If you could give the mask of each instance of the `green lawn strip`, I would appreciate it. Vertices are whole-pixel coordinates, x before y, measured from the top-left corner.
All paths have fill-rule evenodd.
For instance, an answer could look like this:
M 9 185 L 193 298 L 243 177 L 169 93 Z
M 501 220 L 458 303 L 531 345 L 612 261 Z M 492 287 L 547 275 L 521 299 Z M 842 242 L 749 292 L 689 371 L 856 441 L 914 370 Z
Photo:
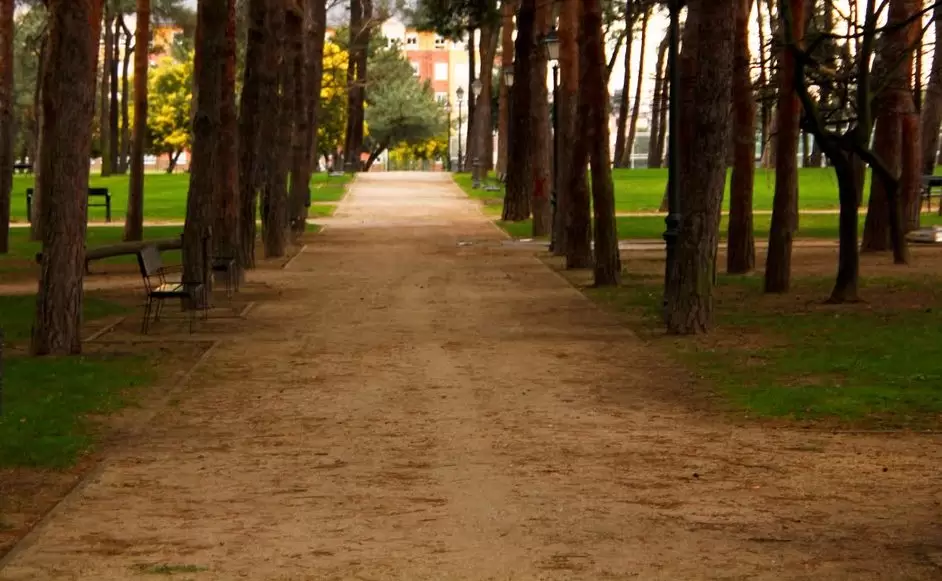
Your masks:
M 334 215 L 337 209 L 337 205 L 331 204 L 332 205 L 322 204 L 314 204 L 309 207 L 309 218 L 329 217 Z
M 7 342 L 15 343 L 28 341 L 30 335 L 36 308 L 36 297 L 31 295 L 18 295 L 6 296 L 0 295 L 0 324 L 4 331 Z M 85 295 L 83 302 L 84 308 L 83 317 L 87 321 L 128 312 L 125 308 L 115 303 L 103 300 L 92 295 Z
M 898 306 L 882 308 L 877 303 L 871 308 L 863 306 L 826 307 L 814 302 L 808 307 L 775 308 L 762 294 L 760 276 L 736 277 L 721 276 L 718 309 L 719 332 L 737 339 L 711 343 L 709 336 L 701 341 L 690 338 L 659 342 L 692 372 L 709 380 L 733 407 L 757 416 L 803 420 L 823 420 L 857 424 L 879 424 L 886 427 L 922 427 L 942 420 L 942 360 L 934 356 L 942 336 L 942 310 Z M 623 288 L 587 291 L 596 301 L 644 316 L 633 318 L 642 333 L 660 329 L 661 277 L 626 274 Z M 911 279 L 870 279 L 862 293 L 919 293 L 922 298 L 929 294 L 936 303 L 942 286 L 942 278 L 928 276 Z M 824 278 L 797 278 L 792 294 L 804 297 L 825 297 L 832 281 Z M 926 304 L 924 299 L 911 301 L 913 305 Z
M 189 186 L 189 174 L 183 173 L 175 174 L 150 173 L 145 175 L 144 190 L 144 214 L 146 220 L 183 220 L 186 214 L 186 199 Z M 105 178 L 93 174 L 90 178 L 89 187 L 107 187 L 112 195 L 112 219 L 117 222 L 122 222 L 126 215 L 129 176 L 112 176 Z M 352 175 L 328 178 L 326 173 L 318 173 L 311 178 L 312 201 L 339 201 L 345 194 L 347 185 L 354 179 Z M 13 222 L 26 222 L 25 192 L 27 188 L 33 187 L 34 179 L 32 175 L 14 175 L 11 213 Z M 103 221 L 105 217 L 105 207 L 89 207 L 89 221 Z
M 4 263 L 9 259 L 19 262 L 17 266 L 21 267 L 26 263 L 33 263 L 35 255 L 41 251 L 41 243 L 29 240 L 29 230 L 25 228 L 11 228 L 10 233 L 10 254 L 0 257 L 0 272 L 4 271 Z M 89 249 L 121 242 L 124 228 L 107 226 L 94 226 L 87 229 L 86 240 Z M 144 228 L 144 240 L 178 237 L 182 231 L 182 226 L 152 226 Z M 120 256 L 99 261 L 105 263 L 117 264 L 135 263 L 136 256 Z M 170 251 L 162 253 L 164 260 L 171 264 L 174 260 L 179 262 L 180 251 Z

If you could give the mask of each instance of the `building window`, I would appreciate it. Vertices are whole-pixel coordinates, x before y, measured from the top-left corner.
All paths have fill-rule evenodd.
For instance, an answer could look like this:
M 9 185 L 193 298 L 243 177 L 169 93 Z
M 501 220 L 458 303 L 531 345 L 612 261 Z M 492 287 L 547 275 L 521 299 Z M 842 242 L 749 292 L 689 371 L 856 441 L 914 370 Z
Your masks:
M 440 36 L 436 36 L 434 42 L 434 47 L 437 49 L 441 49 L 445 48 L 446 44 L 446 39 Z
M 419 63 L 414 61 L 409 61 L 412 66 L 414 73 L 415 77 L 419 75 L 420 67 Z
M 443 62 L 439 62 L 434 64 L 434 81 L 447 81 L 449 76 L 449 68 L 448 63 Z
M 405 43 L 407 47 L 413 47 L 411 48 L 417 47 L 418 43 L 418 38 L 416 34 L 407 34 Z

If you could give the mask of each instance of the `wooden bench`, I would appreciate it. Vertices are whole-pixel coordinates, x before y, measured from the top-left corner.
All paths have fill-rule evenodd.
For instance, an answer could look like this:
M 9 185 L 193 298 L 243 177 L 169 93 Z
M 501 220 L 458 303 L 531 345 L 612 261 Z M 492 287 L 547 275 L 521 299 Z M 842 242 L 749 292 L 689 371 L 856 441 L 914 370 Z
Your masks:
M 104 207 L 106 210 L 106 222 L 110 223 L 112 221 L 111 200 L 111 194 L 107 188 L 88 188 L 88 195 L 89 201 L 86 207 Z M 26 210 L 27 220 L 31 222 L 32 199 L 34 194 L 34 188 L 28 188 L 26 191 Z M 92 198 L 103 198 L 103 202 L 93 203 Z
M 32 163 L 24 162 L 18 162 L 13 164 L 13 169 L 14 173 L 32 173 L 33 169 Z
M 164 301 L 168 299 L 177 299 L 189 302 L 189 332 L 192 333 L 195 314 L 194 305 L 199 305 L 203 313 L 203 318 L 208 319 L 207 301 L 205 295 L 205 285 L 203 281 L 193 282 L 182 280 L 182 265 L 174 267 L 163 266 L 158 247 L 154 244 L 148 244 L 137 252 L 138 262 L 145 289 L 146 297 L 145 309 L 142 325 L 142 333 L 146 334 L 150 327 L 151 314 L 153 314 L 153 322 L 158 322 Z M 169 280 L 167 275 L 177 273 L 181 275 L 175 280 Z
M 127 255 L 137 255 L 145 246 L 152 245 L 156 247 L 158 251 L 173 250 L 178 250 L 182 248 L 182 236 L 178 237 L 136 242 L 122 242 L 111 245 L 94 248 L 86 250 L 85 265 L 85 272 L 89 274 L 89 263 L 92 261 Z M 37 264 L 42 263 L 43 253 L 37 253 L 35 257 Z

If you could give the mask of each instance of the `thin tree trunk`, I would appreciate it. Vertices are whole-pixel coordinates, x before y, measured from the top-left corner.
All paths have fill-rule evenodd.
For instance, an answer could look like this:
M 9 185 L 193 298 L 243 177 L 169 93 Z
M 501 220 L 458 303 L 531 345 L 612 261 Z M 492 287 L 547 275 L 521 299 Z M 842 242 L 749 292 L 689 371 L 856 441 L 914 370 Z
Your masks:
M 183 239 L 184 280 L 211 284 L 210 265 L 206 259 L 205 248 L 212 248 L 212 230 L 214 219 L 214 204 L 218 199 L 219 176 L 218 163 L 219 142 L 222 138 L 221 107 L 225 65 L 227 14 L 227 0 L 203 0 L 198 7 L 197 57 L 194 66 L 194 77 L 198 87 L 193 127 L 193 140 L 189 190 L 187 200 L 187 211 Z M 187 305 L 194 308 L 201 305 Z
M 291 102 L 295 129 L 290 139 L 291 149 L 291 176 L 289 198 L 289 227 L 294 238 L 298 239 L 305 232 L 307 214 L 306 209 L 309 204 L 311 172 L 311 161 L 307 145 L 310 139 L 309 128 L 310 119 L 305 98 L 309 91 L 309 80 L 306 75 L 304 42 L 305 42 L 303 14 L 288 11 L 286 40 L 288 49 L 286 52 L 287 66 L 290 72 L 292 93 L 286 96 Z
M 308 153 L 313 172 L 318 171 L 318 132 L 321 114 L 320 107 L 323 76 L 323 58 L 327 23 L 326 8 L 327 0 L 307 0 L 308 19 L 307 40 L 308 52 L 306 65 L 308 69 L 308 78 L 310 83 L 308 111 L 310 118 L 309 128 Z
M 476 108 L 476 115 L 473 128 L 475 136 L 476 145 L 475 149 L 478 162 L 472 169 L 477 172 L 477 177 L 482 178 L 486 177 L 489 165 L 487 160 L 488 144 L 492 134 L 491 130 L 492 122 L 491 106 L 493 94 L 493 69 L 500 29 L 495 25 L 485 23 L 479 30 L 480 42 L 481 72 L 480 77 L 482 90 Z
M 741 274 L 749 272 L 755 267 L 755 244 L 753 230 L 753 198 L 755 163 L 755 137 L 756 105 L 749 70 L 750 57 L 749 48 L 749 19 L 753 0 L 736 0 L 736 41 L 734 56 L 732 97 L 734 114 L 733 120 L 734 158 L 730 191 L 730 209 L 727 251 L 727 272 L 731 274 Z
M 633 0 L 625 0 L 625 23 L 627 38 L 625 51 L 623 84 L 620 95 L 616 128 L 616 138 L 613 157 L 616 167 L 625 167 L 624 162 L 626 147 L 626 135 L 629 116 L 629 97 L 631 90 L 631 81 L 633 37 L 633 29 L 635 18 Z M 643 62 L 643 52 L 639 61 Z M 639 83 L 643 79 L 639 73 Z
M 285 256 L 287 248 L 287 179 L 288 163 L 285 157 L 287 150 L 284 144 L 287 139 L 289 143 L 293 128 L 290 118 L 290 109 L 284 89 L 287 83 L 289 74 L 286 63 L 288 59 L 284 42 L 286 23 L 284 0 L 279 0 L 270 4 L 268 21 L 270 46 L 266 48 L 266 64 L 272 72 L 271 78 L 266 75 L 266 98 L 261 99 L 269 113 L 264 122 L 260 145 L 265 148 L 265 178 L 263 182 L 262 203 L 263 242 L 266 258 Z M 350 128 L 351 147 L 358 152 L 355 122 Z M 355 117 L 355 112 L 351 110 L 349 114 Z M 351 57 L 351 62 L 359 63 Z
M 363 48 L 363 37 L 366 26 L 365 5 L 365 0 L 350 0 L 350 19 L 349 23 L 350 47 L 348 58 L 347 81 L 347 121 L 344 144 L 344 170 L 350 172 L 359 171 L 359 156 L 362 143 L 357 140 L 357 123 L 360 119 L 358 108 L 362 103 L 362 95 L 364 88 L 358 85 L 358 67 L 360 63 L 359 53 Z
M 655 85 L 652 97 L 652 121 L 649 138 L 649 146 L 647 164 L 647 168 L 661 168 L 663 159 L 663 141 L 661 140 L 662 130 L 662 97 L 663 87 L 669 82 L 665 73 L 665 58 L 669 44 L 669 30 L 659 46 L 657 55 Z
M 672 334 L 695 334 L 709 332 L 714 322 L 713 288 L 715 281 L 720 219 L 727 164 L 726 159 L 730 127 L 730 100 L 732 96 L 732 69 L 735 43 L 736 19 L 729 16 L 736 13 L 736 0 L 692 0 L 688 7 L 684 52 L 689 50 L 698 56 L 689 63 L 689 69 L 682 69 L 683 105 L 697 121 L 697 129 L 681 142 L 679 177 L 681 191 L 686 192 L 683 218 L 677 242 L 676 257 L 670 268 L 665 296 L 667 331 Z
M 510 91 L 503 79 L 503 70 L 513 66 L 513 58 L 514 42 L 513 38 L 514 26 L 513 20 L 516 1 L 507 0 L 501 3 L 501 15 L 502 19 L 501 34 L 501 62 L 502 68 L 501 73 L 499 95 L 498 152 L 497 172 L 499 176 L 505 176 L 507 171 L 508 139 L 510 116 Z
M 664 157 L 668 128 L 669 99 L 671 82 L 665 71 L 662 75 L 660 102 L 660 111 L 659 130 L 656 141 L 656 151 L 657 163 L 655 167 L 661 167 L 664 163 Z
M 225 38 L 222 67 L 222 78 L 220 84 L 220 137 L 217 142 L 216 161 L 217 177 L 213 235 L 214 255 L 221 258 L 238 258 L 240 251 L 240 207 L 238 131 L 238 121 L 236 107 L 237 27 L 237 0 L 226 0 L 227 17 L 225 25 Z M 238 259 L 233 277 L 237 280 L 241 280 L 243 276 Z
M 922 172 L 927 175 L 933 175 L 939 147 L 940 126 L 942 126 L 942 51 L 938 51 L 938 43 L 942 41 L 942 4 L 937 4 L 934 9 L 933 14 L 937 47 L 933 52 L 933 56 L 929 79 L 921 112 L 920 128 L 922 157 Z
M 580 75 L 581 80 L 580 117 L 587 120 L 588 132 L 591 137 L 589 150 L 592 175 L 592 201 L 594 212 L 594 242 L 595 248 L 594 283 L 596 287 L 618 285 L 621 278 L 621 268 L 615 215 L 614 192 L 611 172 L 607 81 L 602 26 L 602 9 L 600 0 L 586 0 L 582 16 Z
M 113 146 L 110 140 L 110 81 L 115 43 L 113 26 L 114 18 L 111 9 L 111 1 L 104 1 L 105 11 L 103 26 L 105 34 L 102 71 L 100 90 L 100 110 L 99 125 L 101 152 L 101 176 L 106 177 L 111 175 L 113 171 L 111 150 Z
M 14 158 L 14 114 L 12 101 L 14 88 L 13 51 L 14 39 L 13 35 L 14 7 L 14 0 L 0 0 L 0 254 L 6 254 L 9 249 L 9 235 L 12 189 L 12 177 Z
M 121 111 L 119 107 L 118 92 L 122 86 L 118 83 L 121 63 L 121 30 L 123 26 L 121 13 L 117 13 L 114 20 L 114 36 L 111 57 L 111 80 L 109 84 L 111 104 L 108 108 L 108 143 L 112 145 L 108 151 L 112 174 L 118 171 L 118 153 L 121 149 Z
M 35 241 L 44 241 L 44 214 L 42 209 L 45 178 L 43 170 L 43 153 L 46 147 L 43 141 L 46 134 L 44 126 L 45 122 L 45 109 L 44 102 L 45 78 L 48 67 L 49 37 L 47 32 L 42 38 L 40 46 L 36 88 L 34 94 L 34 110 L 36 114 L 36 121 L 37 139 L 35 155 L 33 159 L 34 171 L 34 191 L 30 219 L 30 240 Z
M 121 71 L 121 156 L 118 160 L 118 173 L 122 175 L 128 173 L 128 159 L 131 155 L 131 57 L 134 53 L 136 47 L 130 42 L 134 38 L 122 19 L 121 24 L 124 29 L 124 60 Z
M 144 166 L 144 151 L 147 126 L 147 109 L 148 105 L 147 80 L 149 64 L 150 26 L 150 0 L 137 0 L 136 48 L 134 58 L 134 81 L 135 85 L 134 102 L 134 125 L 130 159 L 130 174 L 127 214 L 124 229 L 124 241 L 135 241 L 143 239 Z
M 256 219 L 259 187 L 262 183 L 262 160 L 265 155 L 259 146 L 263 117 L 262 101 L 263 91 L 270 90 L 263 86 L 272 72 L 266 69 L 267 62 L 268 31 L 266 27 L 267 0 L 250 0 L 248 8 L 248 31 L 246 47 L 246 56 L 241 97 L 238 142 L 239 146 L 240 234 L 239 260 L 243 269 L 255 268 Z M 264 92 L 265 98 L 271 97 L 270 93 Z
M 516 114 L 511 118 L 509 138 L 508 159 L 514 162 L 509 163 L 502 216 L 503 221 L 525 221 L 530 215 L 530 193 L 528 189 L 529 175 L 532 170 L 530 149 L 534 145 L 529 137 L 531 129 L 531 116 L 519 112 L 527 112 L 531 104 L 531 53 L 533 45 L 536 0 L 521 0 L 516 18 L 517 31 L 514 59 L 514 84 L 511 96 L 512 109 Z
M 636 136 L 637 127 L 640 111 L 642 90 L 644 79 L 647 36 L 648 25 L 650 16 L 650 9 L 646 9 L 643 15 L 642 20 L 639 66 L 638 67 L 638 76 L 631 117 L 629 125 L 627 142 L 622 163 L 622 167 L 633 167 L 632 159 Z
M 38 288 L 36 316 L 32 330 L 31 353 L 35 355 L 63 355 L 80 353 L 83 293 L 87 192 L 96 91 L 97 63 L 102 10 L 102 0 L 48 0 L 49 39 L 47 65 L 43 73 L 43 100 L 44 116 L 41 160 L 43 164 L 42 221 L 49 227 L 43 228 L 43 251 Z
M 530 163 L 532 172 L 530 177 L 531 205 L 533 216 L 533 237 L 550 236 L 552 225 L 551 189 L 550 174 L 551 140 L 546 74 L 547 68 L 547 55 L 539 41 L 550 30 L 552 15 L 552 4 L 539 0 L 536 4 L 534 47 L 531 51 L 531 85 L 529 111 L 531 117 L 530 134 L 533 144 L 529 150 L 532 157 Z M 608 89 L 603 89 L 606 96 Z
M 756 9 L 756 13 L 759 44 L 759 58 L 760 72 L 758 82 L 759 107 L 760 113 L 759 122 L 759 126 L 761 134 L 760 145 L 761 149 L 760 156 L 764 159 L 769 138 L 768 131 L 769 127 L 770 111 L 769 103 L 764 94 L 767 90 L 769 85 L 768 60 L 767 56 L 768 46 L 765 34 L 765 21 L 763 17 L 763 2 L 759 0 Z
M 778 125 L 775 137 L 776 179 L 773 207 L 765 274 L 765 293 L 783 293 L 788 291 L 790 286 L 792 246 L 797 225 L 798 195 L 797 172 L 797 151 L 799 135 L 800 105 L 794 89 L 794 55 L 786 48 L 781 56 L 781 69 L 779 74 Z M 800 43 L 804 34 L 805 12 L 805 0 L 789 0 L 793 19 L 790 24 L 793 38 Z
M 468 171 L 474 160 L 477 155 L 473 129 L 475 121 L 475 116 L 477 100 L 473 94 L 472 87 L 474 82 L 477 77 L 477 69 L 476 59 L 478 52 L 476 45 L 476 30 L 472 28 L 468 30 L 468 41 L 467 46 L 469 67 L 467 91 L 467 123 L 465 133 L 464 159 L 461 164 L 461 171 Z

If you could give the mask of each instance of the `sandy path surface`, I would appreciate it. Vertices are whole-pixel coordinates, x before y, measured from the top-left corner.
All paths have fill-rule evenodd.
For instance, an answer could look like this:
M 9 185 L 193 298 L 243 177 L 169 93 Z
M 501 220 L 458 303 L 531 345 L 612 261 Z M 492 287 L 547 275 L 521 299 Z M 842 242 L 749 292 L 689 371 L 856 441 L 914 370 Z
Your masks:
M 936 438 L 825 434 L 735 426 L 684 407 L 664 379 L 683 382 L 660 357 L 526 252 L 501 249 L 498 232 L 442 175 L 361 175 L 332 225 L 275 280 L 285 300 L 260 305 L 197 374 L 179 405 L 112 456 L 99 476 L 58 513 L 0 574 L 2 580 L 153 580 L 155 571 L 174 572 L 173 579 L 213 580 L 672 580 L 722 579 L 909 580 L 942 578 L 942 451 Z

